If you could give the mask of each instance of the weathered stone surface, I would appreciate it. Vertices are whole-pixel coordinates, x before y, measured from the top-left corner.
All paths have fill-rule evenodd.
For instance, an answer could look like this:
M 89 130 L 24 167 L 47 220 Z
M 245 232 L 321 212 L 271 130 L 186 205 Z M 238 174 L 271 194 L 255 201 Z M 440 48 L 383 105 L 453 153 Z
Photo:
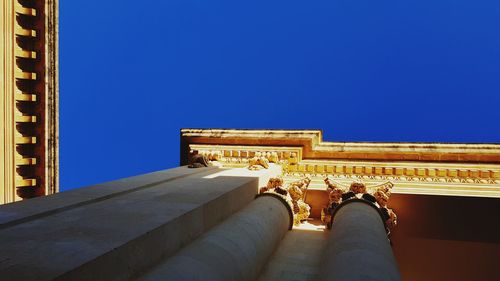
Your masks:
M 0 229 L 30 220 L 35 218 L 53 214 L 58 212 L 108 199 L 151 186 L 176 179 L 202 172 L 202 169 L 197 171 L 181 167 L 170 169 L 146 174 L 117 180 L 55 194 L 50 196 L 50 201 L 43 198 L 37 198 L 21 201 L 15 204 L 10 204 L 2 205 L 0 209 Z M 218 171 L 215 167 L 211 167 L 203 170 L 205 172 L 209 170 Z
M 291 222 L 289 212 L 285 203 L 271 196 L 260 196 L 249 205 L 204 235 L 177 254 L 155 268 L 144 276 L 140 280 L 213 281 L 246 281 L 255 280 L 261 269 L 267 261 L 287 231 Z
M 191 169 L 182 167 L 170 170 L 108 183 L 96 186 L 0 207 L 3 227 L 0 231 L 0 280 L 124 280 L 137 276 L 152 265 L 169 256 L 253 200 L 259 186 L 259 177 L 264 177 L 273 171 L 250 172 L 243 169 L 237 173 L 231 173 L 215 168 Z
M 320 268 L 322 254 L 325 247 L 329 232 L 318 228 L 313 230 L 309 229 L 305 230 L 299 227 L 288 232 L 283 239 L 278 248 L 264 268 L 257 281 L 287 281 L 291 280 L 298 281 L 313 281 L 317 280 Z
M 367 203 L 359 202 L 350 202 L 338 209 L 334 216 L 332 229 L 322 261 L 323 261 L 319 280 L 328 280 L 357 281 L 361 280 L 382 281 L 400 281 L 402 280 L 389 242 L 383 222 L 380 215 L 375 208 Z

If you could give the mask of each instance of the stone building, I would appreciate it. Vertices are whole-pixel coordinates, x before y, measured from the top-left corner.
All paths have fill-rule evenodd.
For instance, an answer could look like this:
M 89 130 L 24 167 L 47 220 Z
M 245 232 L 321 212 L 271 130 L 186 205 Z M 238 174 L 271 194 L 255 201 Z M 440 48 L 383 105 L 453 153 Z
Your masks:
M 500 226 L 497 218 L 500 214 L 500 144 L 372 143 L 324 142 L 320 130 L 235 130 L 183 129 L 181 133 L 181 163 L 180 167 L 0 206 L 0 280 L 385 280 L 497 280 L 496 268 L 500 257 Z
M 0 146 L 2 150 L 0 157 L 0 204 L 12 202 L 27 198 L 56 193 L 58 189 L 58 93 L 57 34 L 57 0 L 2 0 L 0 7 L 1 38 L 0 51 L 0 127 L 2 131 L 0 135 Z
M 0 206 L 0 280 L 347 280 L 455 280 L 498 280 L 497 266 L 500 258 L 500 144 L 378 143 L 324 142 L 320 130 L 253 130 L 185 129 L 181 131 L 180 167 L 58 193 L 58 131 L 57 0 L 3 0 L 0 6 L 1 38 L 0 109 L 1 136 L 0 204 L 32 198 Z

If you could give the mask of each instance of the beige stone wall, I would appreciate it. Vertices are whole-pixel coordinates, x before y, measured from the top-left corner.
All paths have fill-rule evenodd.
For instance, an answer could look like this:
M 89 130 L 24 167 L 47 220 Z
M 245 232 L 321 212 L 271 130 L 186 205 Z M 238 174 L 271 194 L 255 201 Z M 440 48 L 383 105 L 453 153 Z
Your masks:
M 253 201 L 260 185 L 280 171 L 272 169 L 257 171 L 242 169 L 227 170 L 214 167 L 192 169 L 185 167 L 176 168 L 119 180 L 0 206 L 0 261 L 1 280 L 131 280 L 176 252 Z

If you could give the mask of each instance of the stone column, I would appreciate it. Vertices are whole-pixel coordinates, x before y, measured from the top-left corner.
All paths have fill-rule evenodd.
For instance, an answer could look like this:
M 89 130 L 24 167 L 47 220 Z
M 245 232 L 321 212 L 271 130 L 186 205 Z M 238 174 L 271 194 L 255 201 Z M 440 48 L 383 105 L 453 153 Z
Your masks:
M 172 280 L 181 281 L 185 280 L 222 281 L 243 281 L 256 280 L 262 268 L 281 241 L 287 230 L 292 227 L 293 217 L 291 207 L 279 195 L 266 193 L 257 197 L 252 203 L 216 227 L 169 259 L 154 268 L 139 280 Z
M 368 201 L 361 199 L 351 199 L 344 202 L 339 206 L 335 210 L 331 232 L 323 258 L 323 262 L 321 276 L 320 280 L 350 281 L 368 280 L 373 281 L 391 281 L 402 280 L 388 239 L 384 222 L 381 212 L 375 205 Z

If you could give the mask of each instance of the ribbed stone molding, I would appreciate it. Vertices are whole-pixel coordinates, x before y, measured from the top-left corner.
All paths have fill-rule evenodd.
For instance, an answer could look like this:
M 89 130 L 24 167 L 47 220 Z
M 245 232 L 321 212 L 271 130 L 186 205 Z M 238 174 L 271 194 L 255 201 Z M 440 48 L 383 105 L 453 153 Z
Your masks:
M 278 196 L 266 195 L 258 197 L 246 207 L 206 234 L 188 246 L 179 253 L 153 269 L 139 280 L 165 280 L 188 281 L 200 280 L 207 281 L 248 281 L 257 279 L 262 268 L 277 247 L 292 223 L 290 216 L 290 208 L 287 203 Z
M 361 280 L 380 281 L 402 281 L 387 235 L 383 220 L 379 209 L 370 202 L 360 199 L 352 199 L 342 203 L 336 210 L 333 216 L 333 224 L 323 258 L 323 263 L 319 280 L 326 281 L 357 281 Z
M 361 180 L 370 185 L 375 185 L 389 181 L 395 185 L 395 193 L 455 196 L 488 197 L 500 198 L 500 144 L 457 144 L 435 143 L 406 143 L 330 142 L 322 140 L 322 132 L 318 130 L 245 130 L 223 129 L 181 129 L 181 141 L 180 160 L 183 165 L 188 164 L 190 150 L 212 158 L 220 166 L 228 168 L 238 168 L 256 166 L 255 160 L 264 155 L 270 161 L 283 167 L 285 182 L 308 176 L 311 180 L 308 190 L 322 189 L 324 176 L 329 176 L 343 184 L 349 184 L 354 180 Z
M 58 0 L 2 0 L 0 7 L 0 36 L 2 43 L 0 47 L 0 130 L 0 145 L 2 149 L 0 156 L 0 204 L 8 203 L 34 197 L 52 194 L 58 192 L 58 33 Z

